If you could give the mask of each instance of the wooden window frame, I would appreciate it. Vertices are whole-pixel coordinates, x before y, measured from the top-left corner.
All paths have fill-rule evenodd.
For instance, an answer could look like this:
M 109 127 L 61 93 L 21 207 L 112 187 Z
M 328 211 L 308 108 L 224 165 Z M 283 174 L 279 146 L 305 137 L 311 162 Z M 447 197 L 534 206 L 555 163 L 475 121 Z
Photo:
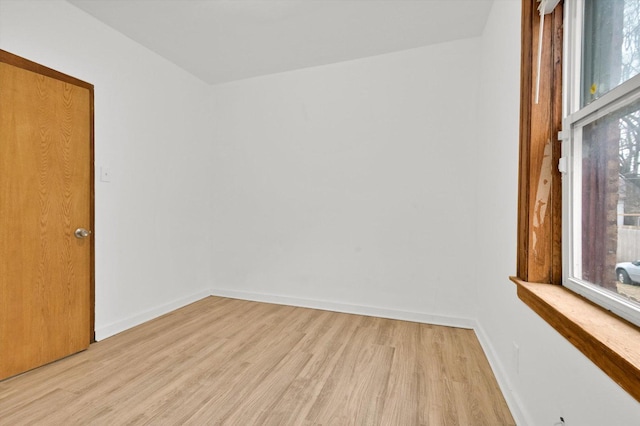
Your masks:
M 538 43 L 540 20 L 536 0 L 522 0 L 520 140 L 518 212 L 517 276 L 509 278 L 517 285 L 518 297 L 638 401 L 640 401 L 640 328 L 628 322 L 562 286 L 562 202 L 561 177 L 557 168 L 561 146 L 558 140 L 562 119 L 563 1 L 545 19 L 540 77 L 539 103 L 535 102 Z

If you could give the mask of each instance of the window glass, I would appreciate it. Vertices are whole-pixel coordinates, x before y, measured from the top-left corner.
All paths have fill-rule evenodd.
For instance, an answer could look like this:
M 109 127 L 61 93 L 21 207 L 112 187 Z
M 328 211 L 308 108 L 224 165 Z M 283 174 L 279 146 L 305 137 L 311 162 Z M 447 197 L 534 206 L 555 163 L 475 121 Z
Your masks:
M 640 73 L 640 0 L 586 0 L 584 11 L 584 36 L 583 45 L 582 106 L 586 105 L 632 77 Z
M 564 209 L 564 285 L 632 322 L 640 325 L 640 0 L 576 0 L 577 10 L 582 12 L 582 28 L 575 28 L 582 37 L 574 35 L 573 40 L 582 40 L 577 52 L 569 52 L 570 57 L 580 56 L 580 69 L 571 71 L 572 81 L 579 82 L 581 96 L 580 105 L 570 105 L 570 111 L 576 111 L 564 119 L 564 128 L 570 132 L 570 140 L 563 144 L 563 153 L 569 157 L 569 179 L 563 179 L 565 200 Z
M 577 218 L 581 223 L 581 267 L 576 270 L 576 277 L 620 296 L 640 308 L 640 232 L 640 139 L 638 133 L 640 129 L 640 101 L 635 101 L 609 114 L 575 129 L 582 143 L 581 176 L 576 184 L 581 185 L 581 209 L 575 209 L 582 216 Z

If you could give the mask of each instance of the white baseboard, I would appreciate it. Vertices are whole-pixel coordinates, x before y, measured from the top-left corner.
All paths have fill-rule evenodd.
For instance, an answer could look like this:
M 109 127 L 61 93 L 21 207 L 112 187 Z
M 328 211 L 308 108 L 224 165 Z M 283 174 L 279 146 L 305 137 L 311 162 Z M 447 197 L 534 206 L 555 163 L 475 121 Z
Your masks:
M 96 341 L 99 341 L 136 326 L 194 302 L 202 299 L 211 295 L 210 291 L 205 290 L 154 308 L 150 309 L 127 318 L 96 329 L 95 334 Z
M 526 426 L 534 424 L 530 416 L 526 411 L 519 397 L 514 391 L 508 376 L 502 363 L 497 356 L 494 348 L 483 327 L 476 321 L 474 325 L 474 330 L 488 360 L 492 370 L 513 417 L 518 426 Z
M 476 320 L 467 318 L 442 316 L 423 313 L 344 303 L 267 294 L 215 288 L 211 290 L 211 295 L 246 300 L 318 309 L 346 313 L 425 323 L 429 324 L 463 328 L 474 330 L 481 344 L 507 403 L 517 425 L 522 426 L 532 425 L 529 415 L 522 409 L 523 405 L 518 397 L 514 392 L 504 368 L 484 330 Z
M 420 312 L 407 311 L 362 305 L 268 294 L 214 288 L 209 291 L 203 291 L 148 310 L 100 328 L 96 329 L 96 340 L 101 340 L 187 305 L 211 295 L 215 296 L 317 309 L 344 313 L 355 314 L 461 328 L 474 330 L 483 349 L 515 421 L 518 426 L 527 426 L 533 424 L 518 396 L 514 391 L 503 365 L 498 358 L 489 338 L 480 324 L 475 319 L 428 314 Z
M 461 328 L 473 329 L 475 321 L 471 319 L 438 315 L 433 315 L 424 313 L 391 309 L 371 306 L 302 298 L 260 293 L 238 291 L 226 289 L 215 288 L 211 290 L 211 295 L 216 296 L 261 302 L 317 309 L 345 313 L 409 321 Z

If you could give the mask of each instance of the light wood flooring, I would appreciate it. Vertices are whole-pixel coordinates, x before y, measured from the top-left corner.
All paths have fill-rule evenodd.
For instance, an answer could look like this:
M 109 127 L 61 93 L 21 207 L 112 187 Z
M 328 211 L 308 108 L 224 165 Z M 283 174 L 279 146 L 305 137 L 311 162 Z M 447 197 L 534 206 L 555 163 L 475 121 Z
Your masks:
M 470 330 L 215 297 L 210 297 L 93 345 L 86 351 L 13 378 L 0 382 L 0 425 L 123 425 L 127 424 L 178 425 L 400 425 L 477 425 L 498 426 L 515 424 L 475 334 Z

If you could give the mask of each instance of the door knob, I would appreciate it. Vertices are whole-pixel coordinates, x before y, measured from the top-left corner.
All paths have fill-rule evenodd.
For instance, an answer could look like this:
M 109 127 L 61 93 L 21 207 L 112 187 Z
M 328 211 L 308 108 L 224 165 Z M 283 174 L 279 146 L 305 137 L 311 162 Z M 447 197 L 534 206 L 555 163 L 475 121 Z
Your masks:
M 75 234 L 76 238 L 82 239 L 88 237 L 91 233 L 92 232 L 83 228 L 78 228 L 77 230 L 76 228 Z

